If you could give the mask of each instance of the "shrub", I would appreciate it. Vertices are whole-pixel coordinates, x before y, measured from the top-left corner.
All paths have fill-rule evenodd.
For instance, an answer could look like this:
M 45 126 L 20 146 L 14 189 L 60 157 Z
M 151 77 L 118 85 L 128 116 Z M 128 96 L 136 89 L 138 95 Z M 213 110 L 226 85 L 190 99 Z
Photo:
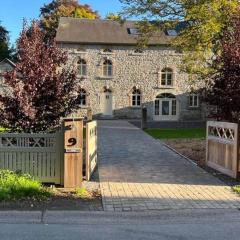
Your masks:
M 81 187 L 81 189 L 79 186 L 77 189 L 76 187 L 75 194 L 76 196 L 80 198 L 90 198 L 91 196 L 91 195 L 86 189 Z
M 233 187 L 233 189 L 236 193 L 240 194 L 240 185 L 237 185 Z
M 50 194 L 45 187 L 43 187 L 39 181 L 35 180 L 32 176 L 28 174 L 16 173 L 12 171 L 6 170 L 0 170 L 0 200 L 13 200 L 27 198 L 41 198 L 49 196 Z

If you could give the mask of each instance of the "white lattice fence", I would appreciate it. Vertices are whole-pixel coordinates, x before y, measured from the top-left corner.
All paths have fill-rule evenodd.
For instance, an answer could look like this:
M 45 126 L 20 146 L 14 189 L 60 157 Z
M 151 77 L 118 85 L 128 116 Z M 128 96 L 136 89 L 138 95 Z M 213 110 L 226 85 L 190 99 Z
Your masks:
M 0 134 L 0 169 L 7 169 L 15 171 L 20 171 L 24 173 L 28 173 L 32 175 L 36 178 L 45 183 L 50 183 L 61 184 L 62 175 L 63 157 L 63 137 L 61 132 L 57 133 L 51 134 L 16 134 L 14 133 Z
M 211 121 L 207 123 L 207 142 L 206 161 L 207 165 L 219 171 L 232 177 L 236 178 L 240 169 L 239 168 L 238 156 L 239 154 L 239 140 L 238 125 L 234 123 L 222 122 L 217 122 Z

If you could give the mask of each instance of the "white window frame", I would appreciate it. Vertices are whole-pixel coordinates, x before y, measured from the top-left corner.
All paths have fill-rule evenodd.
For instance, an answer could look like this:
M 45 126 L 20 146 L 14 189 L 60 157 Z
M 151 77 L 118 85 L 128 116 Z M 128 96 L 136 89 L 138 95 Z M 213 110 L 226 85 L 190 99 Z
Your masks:
M 85 60 L 86 59 L 80 58 L 77 63 L 78 75 L 84 77 L 88 76 L 87 75 L 87 61 Z M 84 69 L 85 67 L 85 71 Z
M 131 99 L 131 106 L 133 107 L 137 107 L 135 108 L 140 107 L 141 107 L 142 99 L 142 95 L 140 90 L 138 89 L 134 89 L 132 90 Z
M 113 62 L 111 60 L 107 59 L 105 59 L 103 63 L 103 77 L 112 77 L 113 75 Z
M 162 69 L 161 73 L 160 86 L 163 87 L 173 87 L 174 83 L 174 73 L 173 69 L 169 68 L 166 68 Z M 168 77 L 170 74 L 171 76 L 171 84 L 168 84 L 168 80 L 169 82 Z M 163 79 L 163 75 L 165 75 L 165 79 Z M 165 81 L 165 84 L 163 84 L 163 81 Z
M 199 94 L 194 93 L 190 93 L 188 97 L 188 103 L 190 108 L 198 108 L 199 106 Z

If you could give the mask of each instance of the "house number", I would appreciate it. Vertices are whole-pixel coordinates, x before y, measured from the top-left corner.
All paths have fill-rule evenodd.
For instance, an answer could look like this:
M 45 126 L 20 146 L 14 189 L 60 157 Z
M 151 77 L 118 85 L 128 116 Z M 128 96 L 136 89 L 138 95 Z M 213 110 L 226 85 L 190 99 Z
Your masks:
M 78 143 L 77 142 L 76 138 L 69 138 L 68 141 L 69 144 L 66 146 L 70 147 L 74 146 Z

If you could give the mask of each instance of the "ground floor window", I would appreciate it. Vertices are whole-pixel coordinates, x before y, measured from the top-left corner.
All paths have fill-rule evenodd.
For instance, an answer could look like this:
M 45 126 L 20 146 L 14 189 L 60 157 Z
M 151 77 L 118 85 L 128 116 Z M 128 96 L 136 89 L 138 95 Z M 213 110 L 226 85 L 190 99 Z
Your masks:
M 194 93 L 191 93 L 189 96 L 189 107 L 193 107 L 194 108 L 199 107 L 199 95 Z
M 138 89 L 134 88 L 132 92 L 132 106 L 136 107 L 140 107 L 141 105 L 141 91 Z
M 83 89 L 80 90 L 79 99 L 79 105 L 82 106 L 86 106 L 86 97 L 87 95 L 85 90 Z

